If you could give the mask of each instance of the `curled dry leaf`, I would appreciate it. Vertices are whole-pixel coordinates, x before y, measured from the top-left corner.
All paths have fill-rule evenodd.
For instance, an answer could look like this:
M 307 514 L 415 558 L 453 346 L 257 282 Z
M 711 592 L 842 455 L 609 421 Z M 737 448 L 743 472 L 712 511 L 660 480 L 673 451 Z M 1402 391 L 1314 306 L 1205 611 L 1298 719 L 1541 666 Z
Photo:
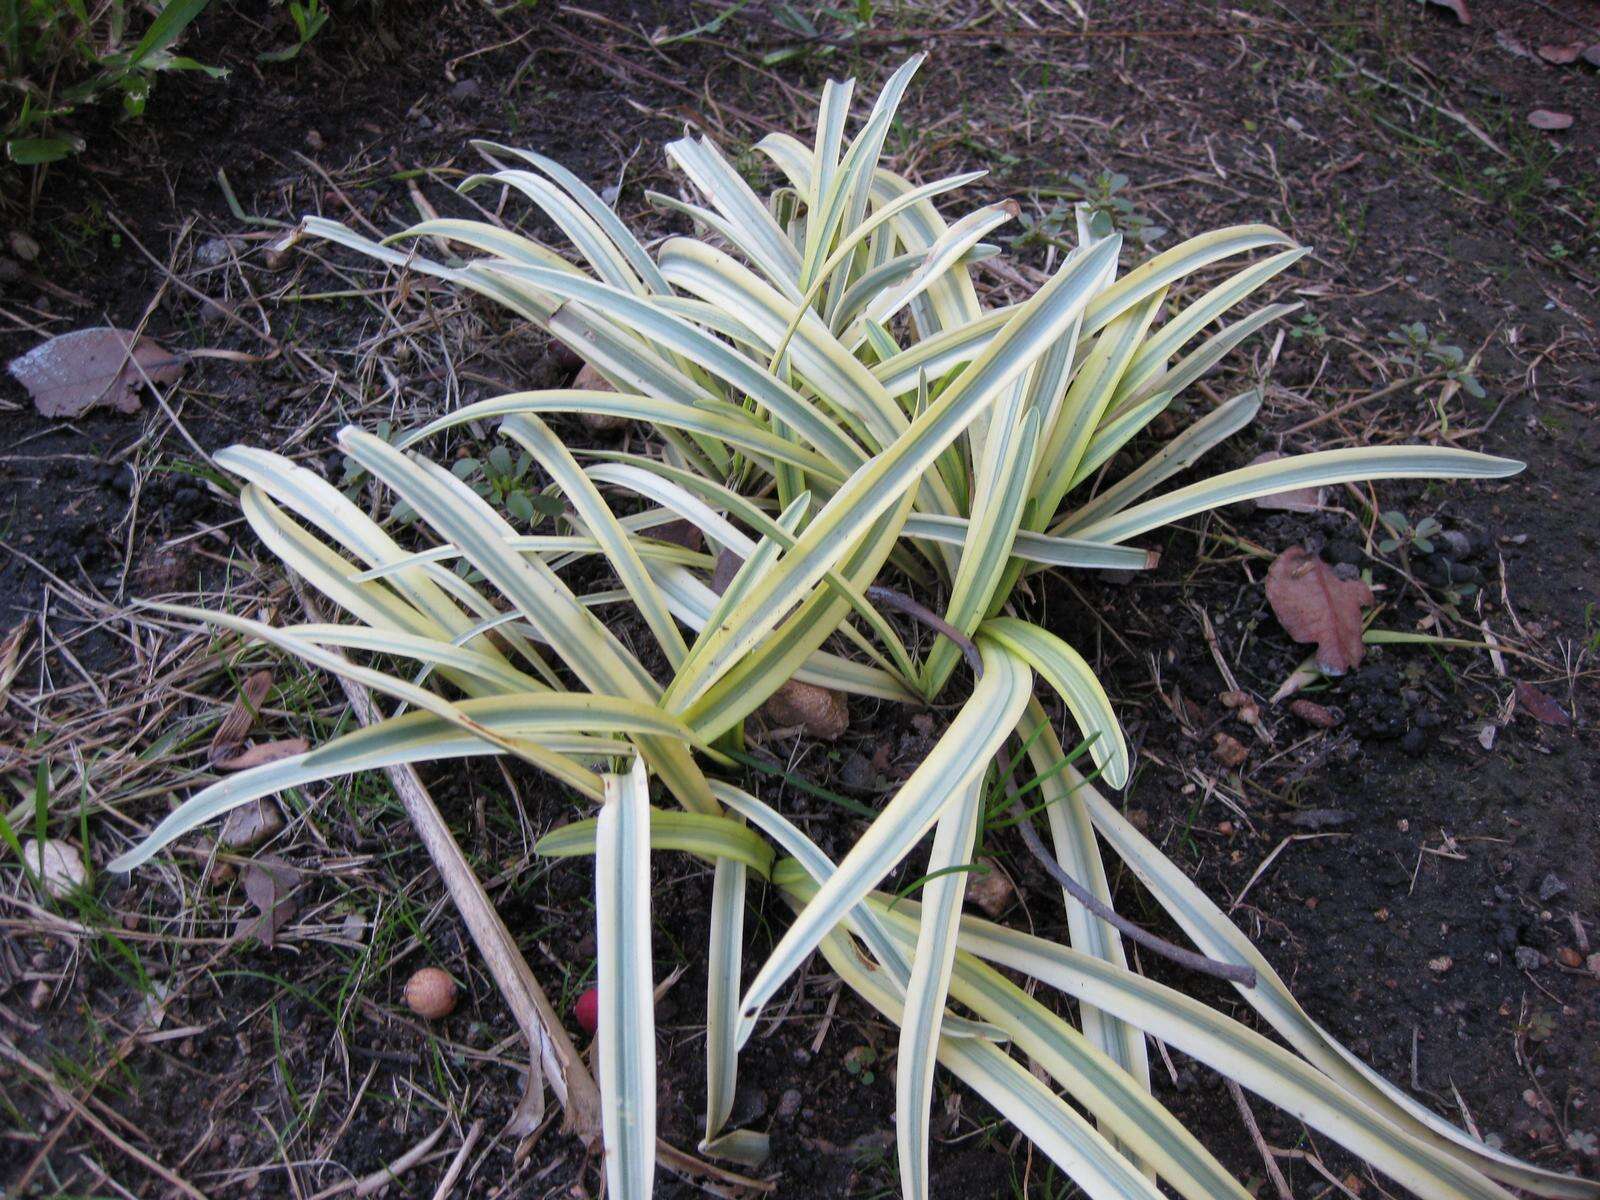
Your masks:
M 1317 665 L 1325 674 L 1338 675 L 1360 664 L 1364 653 L 1362 608 L 1375 602 L 1370 588 L 1363 582 L 1340 579 L 1326 562 L 1296 545 L 1280 555 L 1269 570 L 1266 581 L 1266 596 L 1281 625 L 1295 642 L 1317 644 Z
M 800 726 L 811 736 L 826 741 L 835 741 L 847 730 L 849 721 L 848 707 L 844 694 L 829 689 L 792 679 L 776 690 L 763 706 L 762 712 L 771 723 L 783 727 Z
M 1445 9 L 1454 14 L 1462 25 L 1468 25 L 1472 23 L 1465 0 L 1423 0 L 1424 3 L 1430 3 L 1436 7 Z
M 1538 721 L 1543 724 L 1560 727 L 1571 726 L 1571 719 L 1567 712 L 1555 701 L 1532 684 L 1519 681 L 1515 687 L 1516 702 Z
M 1319 728 L 1328 729 L 1337 726 L 1343 718 L 1337 710 L 1303 699 L 1298 699 L 1291 702 L 1289 706 L 1291 712 L 1307 723 Z
M 1577 43 L 1540 45 L 1537 50 L 1539 57 L 1550 63 L 1558 65 L 1566 65 L 1576 62 L 1583 53 L 1585 48 L 1584 43 Z
M 1549 131 L 1559 131 L 1568 129 L 1574 124 L 1574 117 L 1569 113 L 1543 109 L 1537 109 L 1530 112 L 1527 119 L 1529 124 L 1538 129 Z
M 229 756 L 213 763 L 219 771 L 241 771 L 305 753 L 309 748 L 309 742 L 303 738 L 290 738 L 276 741 L 258 743 L 246 748 L 239 748 Z
M 1326 504 L 1326 487 L 1294 489 L 1258 497 L 1254 502 L 1257 509 L 1277 510 L 1307 513 L 1320 511 Z M 1252 459 L 1250 466 L 1269 462 L 1285 457 L 1281 452 L 1269 451 Z
M 273 681 L 273 671 L 264 669 L 248 676 L 240 687 L 240 695 L 214 734 L 209 750 L 209 757 L 213 764 L 220 766 L 236 757 L 255 722 L 257 714 L 271 689 Z
M 978 865 L 981 869 L 970 872 L 965 891 L 965 902 L 975 906 L 993 919 L 998 919 L 1015 898 L 1016 890 L 1011 881 L 991 859 L 982 859 Z
M 74 419 L 95 406 L 109 406 L 125 414 L 139 411 L 138 390 L 147 378 L 157 385 L 177 381 L 187 360 L 185 356 L 172 353 L 153 340 L 111 327 L 94 327 L 55 336 L 10 362 L 7 370 L 27 389 L 41 416 Z
M 274 856 L 262 856 L 240 868 L 240 881 L 247 897 L 258 912 L 241 917 L 234 931 L 235 940 L 255 935 L 266 948 L 272 948 L 277 933 L 297 914 L 298 906 L 291 895 L 300 882 L 300 872 L 287 862 Z

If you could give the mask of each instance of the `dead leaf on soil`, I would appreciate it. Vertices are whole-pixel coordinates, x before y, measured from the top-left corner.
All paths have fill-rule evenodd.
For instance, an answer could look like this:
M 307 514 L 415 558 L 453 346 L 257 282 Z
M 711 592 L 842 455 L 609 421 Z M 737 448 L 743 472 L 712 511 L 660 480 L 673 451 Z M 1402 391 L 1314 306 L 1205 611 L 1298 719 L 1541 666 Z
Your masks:
M 1576 62 L 1585 49 L 1584 44 L 1580 42 L 1564 44 L 1547 44 L 1538 46 L 1538 56 L 1551 64 L 1564 65 Z
M 4 710 L 11 685 L 19 670 L 21 652 L 28 633 L 32 626 L 32 618 L 27 618 L 15 625 L 0 643 L 0 710 Z
M 248 675 L 240 689 L 240 695 L 216 731 L 209 749 L 209 757 L 214 765 L 236 757 L 255 722 L 257 715 L 273 684 L 273 672 L 268 668 Z
M 1213 752 L 1218 761 L 1224 766 L 1231 769 L 1241 766 L 1248 758 L 1249 748 L 1226 732 L 1217 732 L 1214 738 Z
M 835 741 L 847 730 L 849 722 L 848 704 L 843 693 L 797 680 L 791 679 L 778 688 L 762 707 L 763 715 L 776 726 L 802 726 L 810 736 L 826 741 Z
M 1465 0 L 1424 0 L 1424 2 L 1449 11 L 1455 15 L 1461 24 L 1470 26 L 1471 20 Z
M 1528 683 L 1519 681 L 1515 686 L 1515 693 L 1518 704 L 1528 711 L 1539 723 L 1560 727 L 1571 726 L 1571 718 L 1559 704 L 1535 686 Z
M 1288 490 L 1259 497 L 1254 501 L 1256 508 L 1307 513 L 1320 511 L 1324 507 L 1326 498 L 1326 488 L 1315 487 Z M 1281 452 L 1269 451 L 1252 459 L 1250 465 L 1255 465 L 1273 461 L 1285 457 Z
M 1530 112 L 1527 119 L 1529 124 L 1535 128 L 1548 131 L 1559 131 L 1568 129 L 1573 125 L 1574 119 L 1571 114 L 1553 110 L 1537 109 Z
M 698 526 L 685 519 L 678 519 L 655 527 L 648 531 L 649 536 L 684 547 L 686 549 L 697 552 L 704 548 L 704 537 Z
M 1016 897 L 1016 888 L 993 860 L 985 859 L 976 864 L 984 869 L 969 874 L 965 890 L 965 902 L 976 906 L 992 918 L 998 919 Z
M 1308 553 L 1303 547 L 1292 546 L 1277 558 L 1268 572 L 1265 588 L 1268 601 L 1283 628 L 1296 642 L 1317 644 L 1317 665 L 1325 674 L 1338 675 L 1360 664 L 1364 655 L 1362 609 L 1374 603 L 1372 591 L 1365 583 L 1340 579 L 1326 562 Z
M 69 332 L 49 339 L 9 363 L 8 371 L 28 390 L 39 413 L 47 417 L 76 418 L 95 406 L 108 406 L 129 414 L 139 411 L 138 391 L 146 377 L 154 384 L 172 383 L 180 376 L 187 358 L 169 351 L 153 340 L 107 326 Z
M 235 940 L 250 936 L 258 937 L 264 947 L 272 948 L 276 934 L 297 914 L 298 906 L 291 895 L 301 880 L 300 872 L 287 862 L 274 856 L 263 856 L 245 865 L 240 872 L 240 881 L 247 897 L 258 911 L 239 920 L 234 932 Z
M 570 386 L 575 389 L 608 392 L 616 392 L 616 388 L 592 366 L 585 363 L 573 379 Z M 586 428 L 594 432 L 605 432 L 618 430 L 627 426 L 628 418 L 616 414 L 584 412 L 579 417 Z
M 303 738 L 289 738 L 276 741 L 258 743 L 247 748 L 238 748 L 227 757 L 217 760 L 214 764 L 219 771 L 241 771 L 306 753 L 309 748 L 309 742 Z

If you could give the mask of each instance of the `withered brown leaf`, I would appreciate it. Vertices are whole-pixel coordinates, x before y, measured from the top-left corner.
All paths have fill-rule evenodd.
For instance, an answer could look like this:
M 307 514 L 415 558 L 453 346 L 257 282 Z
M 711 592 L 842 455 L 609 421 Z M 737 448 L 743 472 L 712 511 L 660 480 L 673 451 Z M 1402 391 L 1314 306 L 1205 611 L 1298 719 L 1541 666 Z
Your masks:
M 7 370 L 28 390 L 41 416 L 74 419 L 93 407 L 104 405 L 126 414 L 139 411 L 138 390 L 147 378 L 156 385 L 174 382 L 181 374 L 186 357 L 172 353 L 153 340 L 111 327 L 97 327 L 56 335 L 10 363 Z
M 1265 584 L 1267 598 L 1281 625 L 1295 642 L 1317 644 L 1317 666 L 1326 674 L 1339 675 L 1359 664 L 1364 656 L 1362 609 L 1375 603 L 1371 589 L 1363 582 L 1340 579 L 1326 562 L 1297 545 L 1281 553 L 1269 570 Z
M 1571 718 L 1561 705 L 1534 685 L 1519 680 L 1515 685 L 1516 702 L 1539 722 L 1550 726 L 1565 727 L 1571 725 Z

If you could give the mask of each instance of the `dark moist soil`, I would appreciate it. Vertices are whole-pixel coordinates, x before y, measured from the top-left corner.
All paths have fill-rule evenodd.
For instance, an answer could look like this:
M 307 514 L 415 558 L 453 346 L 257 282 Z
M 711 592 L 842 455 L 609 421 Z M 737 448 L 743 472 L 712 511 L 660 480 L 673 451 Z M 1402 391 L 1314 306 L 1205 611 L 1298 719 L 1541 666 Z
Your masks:
M 392 5 L 343 13 L 292 63 L 258 64 L 255 54 L 287 39 L 284 13 L 264 4 L 213 6 L 184 52 L 233 69 L 227 83 L 163 77 L 140 124 L 85 118 L 90 154 L 52 170 L 35 208 L 7 211 L 44 249 L 4 290 L 4 308 L 54 333 L 100 322 L 132 327 L 160 292 L 146 331 L 173 348 L 236 350 L 249 360 L 196 359 L 174 403 L 199 446 L 278 442 L 316 419 L 303 444 L 323 466 L 348 393 L 305 367 L 295 346 L 339 364 L 361 395 L 384 391 L 343 348 L 375 331 L 370 306 L 282 299 L 351 285 L 307 255 L 270 265 L 265 231 L 234 219 L 216 182 L 223 169 L 246 212 L 287 221 L 311 210 L 391 232 L 417 215 L 399 171 L 474 169 L 464 142 L 479 135 L 540 149 L 599 187 L 623 178 L 623 215 L 661 229 L 643 188 L 675 186 L 658 149 L 710 95 L 729 134 L 756 136 L 742 113 L 808 134 L 802 99 L 827 73 L 877 75 L 919 43 L 934 56 L 909 98 L 903 137 L 923 178 L 979 162 L 995 195 L 1063 185 L 1069 172 L 1124 171 L 1144 209 L 1180 236 L 1232 221 L 1271 220 L 1319 248 L 1291 284 L 1336 340 L 1285 339 L 1259 428 L 1218 453 L 1219 466 L 1428 426 L 1428 406 L 1402 394 L 1365 425 L 1329 425 L 1281 444 L 1276 435 L 1339 398 L 1375 389 L 1382 335 L 1416 320 L 1482 357 L 1486 400 L 1456 400 L 1455 427 L 1489 428 L 1466 444 L 1528 461 L 1525 474 L 1496 485 L 1380 488 L 1382 509 L 1436 517 L 1469 546 L 1409 563 L 1427 591 L 1367 555 L 1356 497 L 1317 517 L 1238 509 L 1164 537 L 1159 571 L 1127 582 L 1085 575 L 1040 587 L 1031 608 L 1097 662 L 1141 755 L 1125 810 L 1226 907 L 1280 970 L 1313 1016 L 1391 1079 L 1540 1164 L 1595 1175 L 1600 991 L 1584 956 L 1600 948 L 1593 659 L 1600 380 L 1595 364 L 1596 73 L 1539 60 L 1537 47 L 1583 37 L 1593 4 L 1474 3 L 1471 28 L 1440 7 L 1299 3 L 1217 12 L 1200 6 L 1120 5 L 1097 23 L 1153 36 L 1082 39 L 942 37 L 800 57 L 772 71 L 743 68 L 784 40 L 758 17 L 652 53 L 636 34 L 693 23 L 676 5 L 596 4 L 600 17 Z M 342 1169 L 302 1175 L 308 1190 L 378 1169 L 438 1124 L 406 1102 L 416 1079 L 494 1135 L 517 1099 L 515 1028 L 449 913 L 426 922 L 424 944 L 342 996 L 351 950 L 316 938 L 231 950 L 166 1019 L 201 1033 L 139 1048 L 101 1100 L 136 1126 L 142 1147 L 216 1194 L 289 1194 L 269 1126 L 298 1113 L 298 1152 Z M 187 589 L 220 573 L 238 526 L 158 549 L 235 516 L 232 502 L 194 473 L 195 456 L 161 411 L 45 422 L 6 376 L 0 617 L 6 627 L 39 611 L 46 574 L 112 598 Z M 893 1033 L 813 965 L 744 1055 L 734 1123 L 772 1130 L 778 1195 L 820 1197 L 892 1193 Z M 1354 673 L 1301 693 L 1340 718 L 1326 731 L 1268 704 L 1269 746 L 1219 698 L 1227 688 L 1201 626 L 1205 612 L 1238 685 L 1264 701 L 1306 655 L 1279 630 L 1262 595 L 1265 562 L 1197 530 L 1278 552 L 1299 541 L 1376 572 L 1385 629 L 1414 629 L 1451 578 L 1483 587 L 1482 617 L 1572 675 L 1507 658 L 1504 678 L 1477 652 L 1378 647 Z M 430 780 L 539 975 L 564 1007 L 588 980 L 592 876 L 580 860 L 530 870 L 524 844 L 484 830 L 513 808 L 491 768 Z M 685 968 L 661 1005 L 661 1133 L 692 1149 L 704 1096 L 702 1002 L 709 875 L 692 860 L 657 862 L 657 969 Z M 38 1063 L 95 1062 L 136 1019 L 139 994 L 114 955 L 86 960 L 25 1024 L 23 967 L 59 974 L 68 952 L 60 941 L 19 935 L 0 965 L 7 1033 Z M 370 911 L 374 897 L 448 903 L 392 807 L 337 825 L 338 845 L 296 847 L 309 879 L 302 910 Z M 858 702 L 847 738 L 832 746 L 771 744 L 799 775 L 871 805 L 918 763 L 947 717 Z M 1048 1195 L 1043 1168 L 970 1095 L 936 1094 L 936 1195 Z M 1242 1178 L 1260 1182 L 1261 1164 L 1220 1081 L 1179 1057 L 1154 1064 L 1157 1092 Z M 516 1165 L 509 1139 L 481 1161 L 470 1194 L 597 1194 L 597 1165 L 551 1128 Z M 1408 55 L 1506 156 L 1429 107 L 1352 78 L 1336 56 L 1379 50 Z M 442 1027 L 423 1028 L 398 1003 L 406 974 L 428 960 L 464 979 L 468 998 Z M 1040 934 L 1064 936 L 1064 921 L 1043 875 L 1005 835 L 993 845 Z M 836 853 L 864 826 L 834 806 L 759 776 L 752 779 Z M 27 1090 L 0 1165 L 0 1188 L 14 1180 L 62 1115 Z M 1359 1194 L 1376 1182 L 1293 1121 L 1255 1104 L 1268 1143 L 1317 1152 Z M 400 378 L 404 420 L 493 390 L 422 374 Z M 107 904 L 165 923 L 180 911 L 171 892 L 138 875 L 105 894 Z M 500 336 L 485 376 L 547 383 L 542 345 Z M 189 219 L 177 272 L 258 328 L 268 313 L 274 345 L 165 280 L 132 239 L 165 262 Z M 1514 679 L 1534 683 L 1577 718 L 1565 729 L 1504 712 Z M 519 775 L 518 801 L 535 833 L 574 815 L 571 799 Z M 788 918 L 778 897 L 755 892 L 746 967 L 758 963 Z M 1148 959 L 1149 973 L 1246 1016 L 1235 997 Z M 102 1142 L 98 1156 L 136 1196 L 165 1188 Z M 243 259 L 196 275 L 198 248 L 226 234 Z M 1575 128 L 1554 138 L 1526 128 L 1534 107 L 1575 113 Z M 96 1142 L 75 1128 L 32 1188 L 76 1167 L 66 1151 Z M 91 671 L 119 665 L 120 642 L 78 643 Z M 1135 885 L 1119 879 L 1122 908 L 1165 929 Z M 441 1163 L 421 1167 L 396 1194 L 431 1195 Z M 1282 1160 L 1299 1195 L 1325 1186 L 1303 1161 Z M 466 212 L 435 178 L 420 181 L 441 212 Z M 6 359 L 39 340 L 13 328 L 0 339 Z M 961 15 L 933 11 L 901 25 L 945 28 Z M 1249 749 L 1242 767 L 1223 761 L 1222 733 Z M 1237 364 L 1217 396 L 1254 382 Z M 340 1126 L 367 1076 L 360 1117 Z M 215 1172 L 264 1163 L 254 1180 Z M 118 527 L 137 496 L 134 536 Z

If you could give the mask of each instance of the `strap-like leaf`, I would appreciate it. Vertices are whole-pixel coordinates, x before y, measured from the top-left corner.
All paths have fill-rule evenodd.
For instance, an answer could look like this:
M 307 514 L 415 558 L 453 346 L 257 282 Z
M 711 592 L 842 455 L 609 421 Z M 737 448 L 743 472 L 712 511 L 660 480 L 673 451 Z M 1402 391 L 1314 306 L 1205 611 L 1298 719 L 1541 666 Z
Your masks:
M 605 796 L 597 822 L 595 875 L 598 1013 L 597 1034 L 605 1172 L 608 1193 L 622 1200 L 651 1200 L 656 1154 L 656 1057 L 651 939 L 648 791 L 644 762 L 637 757 L 629 774 L 605 776 Z
M 801 912 L 747 988 L 741 1007 L 741 1044 L 748 1038 L 760 1009 L 819 942 L 902 858 L 970 784 L 981 778 L 996 749 L 1013 730 L 1029 696 L 1033 677 L 1021 660 L 989 642 L 981 642 L 984 673 L 970 698 L 944 735 L 840 863 L 837 872 L 823 884 L 815 898 Z
M 897 1149 L 903 1195 L 909 1199 L 928 1197 L 929 1122 L 934 1063 L 956 947 L 957 927 L 968 878 L 960 868 L 969 865 L 984 797 L 982 776 L 972 781 L 939 818 L 927 867 L 928 879 L 922 889 L 922 912 L 905 999 L 896 1070 L 896 1111 Z
M 1091 523 L 1076 531 L 1077 537 L 1114 544 L 1209 509 L 1282 491 L 1318 487 L 1350 481 L 1395 478 L 1502 478 L 1522 471 L 1524 463 L 1469 451 L 1429 446 L 1381 446 L 1323 451 L 1244 467 L 1188 486 Z
M 1109 700 L 1090 666 L 1074 648 L 1054 634 L 1037 625 L 1012 617 L 998 617 L 985 622 L 979 631 L 1028 663 L 1063 698 L 1085 737 L 1092 738 L 1090 753 L 1113 787 L 1124 787 L 1131 769 L 1125 740 Z

